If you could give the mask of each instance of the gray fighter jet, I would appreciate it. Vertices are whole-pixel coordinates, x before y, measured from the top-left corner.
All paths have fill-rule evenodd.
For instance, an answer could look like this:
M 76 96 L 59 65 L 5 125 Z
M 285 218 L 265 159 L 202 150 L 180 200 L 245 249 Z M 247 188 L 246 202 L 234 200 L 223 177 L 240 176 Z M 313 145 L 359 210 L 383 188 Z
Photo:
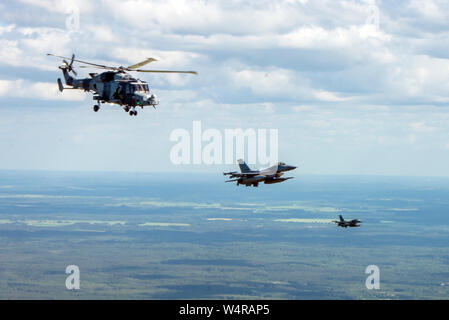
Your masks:
M 332 221 L 335 223 L 340 227 L 345 227 L 343 228 L 352 227 L 360 227 L 359 223 L 363 222 L 357 219 L 349 220 L 344 220 L 344 219 L 340 214 L 339 216 L 339 221 Z
M 282 177 L 284 172 L 296 169 L 296 167 L 288 165 L 282 162 L 277 163 L 277 164 L 265 169 L 257 170 L 251 170 L 247 164 L 241 159 L 239 159 L 238 162 L 241 172 L 239 173 L 235 171 L 231 172 L 224 172 L 223 175 L 229 175 L 231 179 L 225 182 L 236 182 L 237 186 L 241 184 L 248 186 L 258 187 L 258 184 L 262 182 L 266 184 L 270 184 L 279 183 L 294 177 Z

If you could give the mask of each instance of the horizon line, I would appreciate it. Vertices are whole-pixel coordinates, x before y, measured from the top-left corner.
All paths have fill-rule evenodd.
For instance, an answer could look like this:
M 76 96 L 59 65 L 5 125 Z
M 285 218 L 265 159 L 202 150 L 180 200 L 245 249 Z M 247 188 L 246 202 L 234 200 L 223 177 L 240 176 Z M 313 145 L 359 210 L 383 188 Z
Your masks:
M 149 175 L 153 174 L 160 175 L 190 174 L 195 175 L 222 175 L 222 171 L 213 172 L 209 171 L 201 172 L 203 171 L 137 171 L 115 170 L 63 170 L 41 169 L 4 169 L 0 168 L 0 173 L 50 173 L 95 174 L 142 174 Z M 375 177 L 420 178 L 449 178 L 449 175 L 415 175 L 375 173 L 300 173 L 296 175 L 298 178 L 310 176 L 322 176 L 345 177 Z

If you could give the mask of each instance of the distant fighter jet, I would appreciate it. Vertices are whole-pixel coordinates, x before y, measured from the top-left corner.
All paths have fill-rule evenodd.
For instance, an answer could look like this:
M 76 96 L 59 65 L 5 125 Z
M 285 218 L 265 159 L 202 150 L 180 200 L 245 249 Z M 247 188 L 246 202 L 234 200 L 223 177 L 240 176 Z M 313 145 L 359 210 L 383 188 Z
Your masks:
M 350 220 L 346 221 L 340 214 L 339 216 L 340 221 L 332 221 L 335 223 L 340 227 L 345 227 L 343 228 L 352 227 L 360 227 L 359 223 L 363 222 L 357 219 Z
M 296 169 L 296 167 L 288 165 L 282 162 L 277 163 L 277 164 L 265 169 L 259 170 L 251 170 L 247 164 L 243 160 L 239 159 L 238 161 L 241 173 L 235 171 L 222 173 L 225 175 L 229 175 L 231 179 L 225 182 L 236 182 L 237 186 L 241 184 L 248 186 L 258 187 L 258 184 L 262 182 L 266 184 L 270 184 L 279 183 L 294 177 L 281 177 L 284 173 L 284 172 Z

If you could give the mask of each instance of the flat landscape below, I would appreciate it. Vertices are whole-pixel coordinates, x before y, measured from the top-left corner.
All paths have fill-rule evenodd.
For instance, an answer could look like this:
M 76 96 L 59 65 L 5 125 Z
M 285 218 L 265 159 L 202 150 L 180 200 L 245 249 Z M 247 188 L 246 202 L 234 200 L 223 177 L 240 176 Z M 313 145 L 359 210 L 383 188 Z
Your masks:
M 246 188 L 224 183 L 221 175 L 188 176 L 151 174 L 48 172 L 4 172 L 0 173 L 0 299 L 325 299 L 449 299 L 449 178 L 430 178 L 357 176 L 302 176 L 278 185 L 262 185 L 258 188 Z M 380 269 L 380 290 L 367 290 L 365 268 L 375 264 Z M 67 265 L 77 265 L 80 270 L 80 290 L 66 290 Z M 340 214 L 348 219 L 357 218 L 363 221 L 360 228 L 338 228 L 332 222 Z

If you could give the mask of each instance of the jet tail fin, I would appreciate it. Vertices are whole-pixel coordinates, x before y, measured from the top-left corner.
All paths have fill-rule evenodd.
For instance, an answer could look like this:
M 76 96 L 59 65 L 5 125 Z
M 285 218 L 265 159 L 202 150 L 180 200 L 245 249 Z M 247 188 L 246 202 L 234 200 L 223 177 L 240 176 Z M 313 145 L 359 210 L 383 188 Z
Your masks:
M 341 216 L 343 215 L 339 215 L 340 222 L 343 222 L 344 220 L 345 219 Z
M 247 164 L 241 159 L 239 159 L 238 162 L 241 172 L 241 173 L 250 172 L 251 170 Z

